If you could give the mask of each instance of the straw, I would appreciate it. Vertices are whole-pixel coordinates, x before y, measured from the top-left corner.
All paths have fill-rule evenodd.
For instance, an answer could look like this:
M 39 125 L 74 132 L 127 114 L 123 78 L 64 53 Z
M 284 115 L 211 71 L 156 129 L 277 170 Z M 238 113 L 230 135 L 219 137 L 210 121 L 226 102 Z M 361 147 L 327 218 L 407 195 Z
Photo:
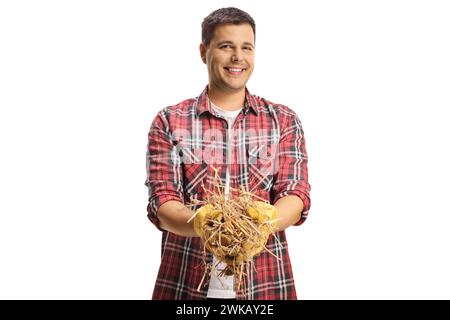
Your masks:
M 205 199 L 201 201 L 195 198 L 188 207 L 209 204 L 213 210 L 218 210 L 221 214 L 206 216 L 206 220 L 202 227 L 203 231 L 201 238 L 205 249 L 211 253 L 221 262 L 225 262 L 226 266 L 218 275 L 233 275 L 235 290 L 238 294 L 240 290 L 245 293 L 246 288 L 247 274 L 244 270 L 250 270 L 255 254 L 260 254 L 254 250 L 262 252 L 267 251 L 279 260 L 281 259 L 265 247 L 269 234 L 275 233 L 272 223 L 278 219 L 270 220 L 269 218 L 263 222 L 257 220 L 248 215 L 247 208 L 256 207 L 255 205 L 258 200 L 267 201 L 255 195 L 248 191 L 242 186 L 238 188 L 229 188 L 237 194 L 235 197 L 231 191 L 230 196 L 226 196 L 223 191 L 224 187 L 222 183 L 217 169 L 213 167 L 215 173 L 213 191 L 207 190 L 202 183 L 202 187 L 205 192 Z M 205 266 L 205 272 L 197 289 L 199 291 L 206 277 L 216 270 L 216 266 L 206 263 L 206 251 L 203 258 Z M 189 223 L 196 215 L 198 211 L 189 219 Z

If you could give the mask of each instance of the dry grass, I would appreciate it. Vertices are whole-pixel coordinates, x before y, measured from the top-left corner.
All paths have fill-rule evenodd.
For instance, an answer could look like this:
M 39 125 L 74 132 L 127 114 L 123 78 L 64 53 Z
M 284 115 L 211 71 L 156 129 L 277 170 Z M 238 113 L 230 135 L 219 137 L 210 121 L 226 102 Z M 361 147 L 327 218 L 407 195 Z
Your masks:
M 266 219 L 256 219 L 251 216 L 250 211 L 258 207 L 257 201 L 267 201 L 255 195 L 241 187 L 238 189 L 230 188 L 230 191 L 235 191 L 238 195 L 233 197 L 224 195 L 224 187 L 221 182 L 217 169 L 214 168 L 215 172 L 214 185 L 214 190 L 207 190 L 202 186 L 206 195 L 203 201 L 196 200 L 187 206 L 207 205 L 211 206 L 210 214 L 207 216 L 202 228 L 203 234 L 201 237 L 205 249 L 213 254 L 219 262 L 225 262 L 226 268 L 219 271 L 219 275 L 234 275 L 234 288 L 237 293 L 240 290 L 245 291 L 246 278 L 251 267 L 254 256 L 265 250 L 276 257 L 271 251 L 266 248 L 266 242 L 269 235 L 274 232 L 273 225 L 273 221 Z M 205 251 L 205 273 L 198 288 L 199 291 L 205 278 L 218 267 L 217 265 L 207 264 Z M 196 216 L 194 215 L 188 222 Z

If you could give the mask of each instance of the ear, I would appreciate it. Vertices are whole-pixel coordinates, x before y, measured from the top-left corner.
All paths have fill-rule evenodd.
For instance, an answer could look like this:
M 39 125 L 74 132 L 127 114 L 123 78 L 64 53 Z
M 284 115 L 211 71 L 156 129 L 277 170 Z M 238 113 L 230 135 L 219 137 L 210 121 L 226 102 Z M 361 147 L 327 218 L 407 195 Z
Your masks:
M 202 42 L 199 47 L 200 53 L 201 58 L 204 64 L 206 64 L 206 48 L 204 44 Z

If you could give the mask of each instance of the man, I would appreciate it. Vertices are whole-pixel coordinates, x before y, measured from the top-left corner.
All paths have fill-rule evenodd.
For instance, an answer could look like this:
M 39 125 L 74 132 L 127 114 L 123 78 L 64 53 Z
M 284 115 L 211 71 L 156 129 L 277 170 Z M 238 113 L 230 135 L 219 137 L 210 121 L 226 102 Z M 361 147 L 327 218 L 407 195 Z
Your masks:
M 147 156 L 147 185 L 149 189 L 148 217 L 162 232 L 162 259 L 152 299 L 195 299 L 218 298 L 253 299 L 297 299 L 284 229 L 293 225 L 299 225 L 305 221 L 310 206 L 306 151 L 302 127 L 297 115 L 289 108 L 251 94 L 245 86 L 254 69 L 255 46 L 255 22 L 249 14 L 236 8 L 222 8 L 211 13 L 202 23 L 202 41 L 200 45 L 200 55 L 208 70 L 209 83 L 199 96 L 165 108 L 155 118 L 150 129 Z M 276 237 L 270 236 L 265 246 L 280 259 L 265 251 L 254 258 L 254 268 L 249 270 L 244 292 L 235 292 L 232 276 L 221 276 L 215 271 L 206 279 L 205 286 L 199 286 L 205 273 L 203 261 L 203 245 L 193 225 L 195 221 L 187 222 L 199 207 L 190 208 L 185 205 L 194 199 L 204 200 L 205 190 L 213 190 L 215 169 L 217 169 L 228 196 L 232 195 L 234 189 L 242 186 L 271 204 L 278 217 Z M 208 253 L 207 261 L 217 266 L 218 261 Z

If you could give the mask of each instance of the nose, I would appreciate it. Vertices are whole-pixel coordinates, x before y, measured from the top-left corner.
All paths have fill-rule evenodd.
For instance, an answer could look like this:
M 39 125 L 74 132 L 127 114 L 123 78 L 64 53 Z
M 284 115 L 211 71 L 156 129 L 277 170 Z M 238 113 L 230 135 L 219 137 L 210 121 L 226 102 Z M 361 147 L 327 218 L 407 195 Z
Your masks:
M 233 54 L 232 56 L 232 60 L 233 62 L 237 61 L 241 61 L 243 58 L 242 51 L 238 48 L 236 49 L 235 49 Z

